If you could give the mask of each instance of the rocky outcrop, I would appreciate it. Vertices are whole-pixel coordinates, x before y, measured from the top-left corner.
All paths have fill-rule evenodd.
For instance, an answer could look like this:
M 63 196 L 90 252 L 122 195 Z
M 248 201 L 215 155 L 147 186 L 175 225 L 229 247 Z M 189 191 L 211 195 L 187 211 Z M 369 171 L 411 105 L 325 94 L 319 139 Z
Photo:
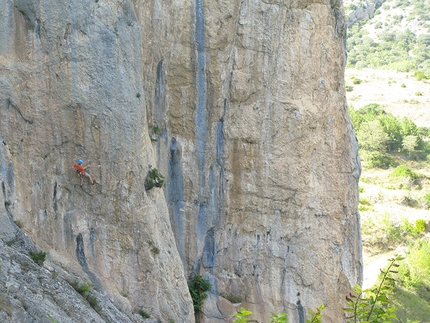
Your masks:
M 137 322 L 154 323 L 153 320 L 145 320 L 137 313 L 124 313 L 117 309 L 108 296 L 93 289 L 90 283 L 72 275 L 59 266 L 45 263 L 43 267 L 36 265 L 22 246 L 22 241 L 18 236 L 6 243 L 0 240 L 0 260 L 2 265 L 0 269 L 0 320 L 5 323 L 20 322 L 93 322 L 122 322 L 126 323 Z M 89 290 L 83 293 L 81 286 Z
M 357 184 L 360 171 L 356 142 L 346 108 L 343 73 L 345 62 L 343 9 L 341 1 L 156 1 L 78 0 L 72 1 L 0 0 L 0 125 L 1 133 L 0 158 L 3 210 L 1 223 L 17 222 L 40 250 L 48 251 L 48 263 L 92 282 L 95 292 L 109 295 L 120 311 L 130 319 L 142 308 L 160 321 L 194 322 L 194 314 L 185 278 L 196 272 L 210 280 L 212 287 L 199 318 L 200 322 L 228 322 L 240 305 L 252 310 L 256 320 L 263 322 L 274 312 L 289 312 L 290 322 L 304 322 L 307 312 L 324 302 L 328 307 L 324 314 L 326 322 L 341 322 L 345 295 L 353 284 L 361 280 L 361 257 L 357 203 Z M 86 180 L 82 189 L 71 166 L 77 158 L 83 158 L 97 184 L 92 186 Z M 165 177 L 165 187 L 145 192 L 144 181 L 150 165 L 158 168 Z M 2 230 L 3 241 L 12 241 L 11 230 Z M 239 305 L 229 302 L 234 299 L 241 301 Z
M 385 1 L 386 0 L 368 0 L 364 3 L 362 3 L 349 13 L 348 17 L 347 26 L 349 28 L 351 28 L 354 24 L 364 20 L 368 20 L 373 16 L 375 12 Z

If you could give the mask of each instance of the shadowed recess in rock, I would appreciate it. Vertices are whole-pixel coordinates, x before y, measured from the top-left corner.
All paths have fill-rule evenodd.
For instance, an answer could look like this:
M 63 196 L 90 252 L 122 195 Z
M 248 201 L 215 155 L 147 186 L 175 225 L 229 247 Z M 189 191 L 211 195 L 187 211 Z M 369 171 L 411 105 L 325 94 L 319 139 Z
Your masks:
M 219 120 L 217 124 L 217 133 L 216 140 L 217 138 L 216 147 L 216 158 L 217 162 L 220 166 L 224 166 L 224 148 L 223 129 L 223 121 L 221 120 Z
M 183 262 L 186 263 L 185 255 L 186 225 L 186 221 L 184 209 L 185 205 L 183 172 L 181 162 L 181 154 L 175 138 L 171 138 L 170 156 L 168 174 L 169 182 L 168 195 L 167 199 L 169 204 L 171 225 L 175 235 L 176 243 L 179 253 Z
M 54 212 L 57 212 L 58 211 L 58 207 L 57 192 L 57 182 L 55 182 L 53 192 L 53 206 Z
M 208 224 L 208 219 L 207 208 L 206 204 L 200 203 L 199 206 L 199 211 L 197 221 L 197 243 L 198 247 L 200 244 L 200 248 L 204 241 L 203 240 L 209 227 Z
M 217 187 L 217 184 L 215 176 L 215 172 L 219 173 L 220 169 L 221 168 L 217 165 L 213 165 L 210 170 L 209 175 L 209 204 L 208 217 L 207 222 L 208 228 L 213 226 L 214 224 L 218 224 L 219 204 L 219 199 Z M 217 176 L 218 180 L 220 176 Z
M 83 237 L 81 233 L 79 233 L 76 238 L 76 256 L 79 263 L 84 272 L 86 273 L 96 289 L 98 290 L 102 290 L 101 284 L 99 280 L 94 273 L 90 271 L 88 267 L 85 255 L 84 248 Z
M 9 203 L 6 197 L 6 191 L 5 186 L 3 181 L 2 183 L 2 189 L 4 205 L 6 211 L 9 217 L 12 219 L 12 215 L 11 211 L 9 207 Z
M 97 256 L 96 255 L 95 246 L 95 230 L 96 229 L 92 228 L 90 230 L 90 237 L 89 239 L 91 252 L 93 257 Z
M 206 153 L 207 130 L 206 91 L 206 75 L 205 46 L 205 31 L 203 5 L 202 0 L 196 0 L 195 11 L 195 39 L 197 47 L 197 98 L 196 121 L 197 161 L 198 165 L 198 170 L 199 198 L 201 203 L 204 197 L 205 185 L 205 175 Z
M 73 221 L 72 216 L 72 211 L 66 211 L 66 212 L 63 219 L 63 232 L 64 238 L 66 245 L 66 247 L 73 245 L 74 234 L 72 225 Z
M 224 150 L 223 127 L 223 120 L 219 120 L 217 125 L 217 129 L 216 156 L 217 163 L 219 166 L 219 172 L 218 195 L 218 218 L 216 222 L 218 224 L 220 223 L 222 215 L 224 198 L 224 165 L 225 161 Z M 226 106 L 226 100 L 224 100 L 224 111 Z
M 299 318 L 299 323 L 305 323 L 304 310 L 303 305 L 302 307 L 301 303 L 299 299 L 297 302 L 297 307 Z
M 197 73 L 196 78 L 197 96 L 196 119 L 196 146 L 197 154 L 198 176 L 198 186 L 199 194 L 198 198 L 199 208 L 197 223 L 197 242 L 198 250 L 201 250 L 208 227 L 207 197 L 206 178 L 206 145 L 208 134 L 207 116 L 206 79 L 205 38 L 205 28 L 203 0 L 196 0 L 195 5 L 195 39 L 197 50 Z
M 159 127 L 161 125 L 160 124 L 164 119 L 166 111 L 165 98 L 164 84 L 163 71 L 163 61 L 161 61 L 157 64 L 156 75 L 155 98 L 155 113 L 156 123 Z
M 163 62 L 162 60 L 158 62 L 156 70 L 156 77 L 154 99 L 154 111 L 155 123 L 152 130 L 155 137 L 154 140 L 156 140 L 156 151 L 159 161 L 161 157 L 163 152 L 168 149 L 169 143 L 169 137 L 165 122 L 166 118 L 166 99 L 165 84 L 163 68 Z M 170 182 L 170 178 L 167 178 L 166 182 Z M 167 201 L 169 196 L 166 196 Z
M 215 252 L 216 248 L 214 234 L 214 230 L 212 227 L 207 233 L 205 239 L 205 244 L 203 250 L 203 266 L 207 268 L 211 268 L 211 270 L 214 266 L 215 260 Z
M 5 143 L 0 136 L 0 169 L 1 177 L 3 180 L 1 184 L 2 186 L 2 191 L 4 203 L 5 208 L 9 217 L 12 217 L 12 212 L 11 207 L 15 196 L 14 189 L 15 188 L 14 183 L 14 174 L 13 165 L 7 162 L 5 154 L 3 149 L 7 149 Z

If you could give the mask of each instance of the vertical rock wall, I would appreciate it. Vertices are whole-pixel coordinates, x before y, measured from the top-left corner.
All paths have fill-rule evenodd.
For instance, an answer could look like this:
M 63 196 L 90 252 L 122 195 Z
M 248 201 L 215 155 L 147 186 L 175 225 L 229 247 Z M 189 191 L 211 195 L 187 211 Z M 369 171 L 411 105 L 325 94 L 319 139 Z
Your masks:
M 70 271 L 78 273 L 92 282 L 95 289 L 108 292 L 125 312 L 137 312 L 142 309 L 165 322 L 172 318 L 184 322 L 194 322 L 194 314 L 183 270 L 171 229 L 166 205 L 162 191 L 157 189 L 145 194 L 144 181 L 150 165 L 155 165 L 146 119 L 142 63 L 142 30 L 136 18 L 133 6 L 129 1 L 59 0 L 38 0 L 30 1 L 0 0 L 0 7 L 0 138 L 0 155 L 2 195 L 8 213 L 3 213 L 2 222 L 6 223 L 7 216 L 20 225 L 40 250 L 48 251 L 48 257 Z M 91 186 L 86 177 L 83 187 L 79 187 L 79 178 L 71 166 L 81 157 L 98 184 Z
M 287 311 L 292 322 L 303 322 L 309 311 L 324 302 L 329 306 L 324 315 L 327 322 L 341 322 L 345 296 L 350 286 L 361 281 L 361 255 L 357 206 L 357 186 L 360 169 L 357 153 L 357 145 L 347 113 L 343 75 L 345 62 L 343 9 L 341 1 L 215 1 L 195 0 L 166 3 L 157 1 L 135 2 L 136 11 L 143 30 L 144 57 L 152 57 L 144 66 L 149 128 L 159 168 L 167 175 L 165 194 L 178 248 L 187 273 L 198 272 L 210 280 L 213 286 L 201 318 L 205 322 L 221 322 L 235 312 L 235 306 L 221 296 L 235 296 L 243 300 L 241 305 L 255 312 L 257 320 L 265 320 L 275 311 Z
M 327 304 L 324 321 L 341 323 L 344 297 L 350 286 L 361 279 L 357 183 L 360 171 L 356 142 L 347 113 L 343 77 L 345 61 L 343 8 L 340 0 L 232 0 L 117 1 L 113 0 L 0 0 L 0 170 L 3 204 L 0 209 L 2 222 L 11 219 L 19 223 L 40 249 L 48 250 L 50 258 L 67 270 L 77 272 L 91 280 L 96 288 L 108 291 L 125 310 L 135 312 L 142 308 L 163 321 L 194 322 L 194 315 L 184 276 L 199 273 L 211 281 L 212 287 L 199 320 L 203 322 L 227 322 L 238 307 L 226 299 L 234 296 L 242 300 L 240 305 L 255 312 L 254 318 L 262 323 L 274 312 L 289 312 L 290 322 L 304 322 L 308 311 L 323 303 Z M 166 177 L 164 188 L 145 192 L 143 183 L 150 165 L 156 166 Z M 98 184 L 91 187 L 86 179 L 82 190 L 70 164 L 82 157 Z

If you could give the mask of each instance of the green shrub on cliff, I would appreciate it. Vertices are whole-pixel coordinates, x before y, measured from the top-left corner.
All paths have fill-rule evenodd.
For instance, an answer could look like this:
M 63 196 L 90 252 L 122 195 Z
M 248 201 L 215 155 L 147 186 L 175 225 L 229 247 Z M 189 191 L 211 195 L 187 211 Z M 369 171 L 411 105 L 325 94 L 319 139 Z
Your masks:
M 210 282 L 202 277 L 200 275 L 196 274 L 193 279 L 188 282 L 188 285 L 191 296 L 193 301 L 194 309 L 197 313 L 197 311 L 201 311 L 203 304 L 203 302 L 207 297 L 206 291 L 210 290 L 211 286 Z
M 46 252 L 41 251 L 37 253 L 33 251 L 30 251 L 29 254 L 33 261 L 40 266 L 42 266 L 45 260 L 46 256 Z
M 161 188 L 163 186 L 164 182 L 164 176 L 160 174 L 158 170 L 150 165 L 149 168 L 149 169 L 145 182 L 145 189 L 148 190 L 152 189 L 153 187 L 157 187 Z

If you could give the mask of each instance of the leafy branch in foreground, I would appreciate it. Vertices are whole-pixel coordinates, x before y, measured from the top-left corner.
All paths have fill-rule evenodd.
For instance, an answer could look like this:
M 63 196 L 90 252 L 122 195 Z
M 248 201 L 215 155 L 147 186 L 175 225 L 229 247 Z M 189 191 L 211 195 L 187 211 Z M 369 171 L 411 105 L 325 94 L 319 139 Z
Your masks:
M 400 266 L 398 262 L 404 260 L 403 256 L 397 255 L 389 259 L 389 264 L 387 270 L 381 270 L 382 277 L 380 283 L 374 288 L 363 291 L 359 285 L 355 285 L 353 292 L 346 296 L 347 306 L 344 311 L 347 316 L 346 323 L 380 323 L 382 322 L 389 323 L 393 322 L 392 319 L 397 319 L 396 312 L 396 308 L 390 299 L 394 291 L 395 286 L 394 284 L 395 280 L 391 276 L 398 273 L 396 269 Z M 309 313 L 310 318 L 306 320 L 306 323 L 322 323 L 322 311 L 326 308 L 326 304 L 322 304 L 314 311 L 310 310 Z M 234 315 L 236 319 L 232 323 L 247 323 L 252 312 L 242 307 L 240 311 Z M 275 314 L 271 317 L 271 323 L 288 323 L 287 313 Z
M 390 319 L 396 319 L 396 309 L 389 298 L 394 289 L 394 279 L 390 276 L 393 274 L 397 274 L 399 272 L 395 268 L 399 267 L 398 262 L 405 258 L 397 254 L 395 257 L 389 259 L 389 267 L 385 270 L 381 270 L 382 276 L 381 281 L 377 287 L 363 291 L 359 285 L 355 285 L 352 293 L 346 297 L 347 303 L 347 308 L 345 308 L 345 313 L 349 313 L 346 323 L 369 322 L 367 323 L 390 322 Z
M 234 315 L 237 318 L 232 322 L 235 323 L 246 323 L 250 320 L 246 317 L 252 314 L 252 312 L 247 310 L 246 309 L 242 307 L 239 312 Z
M 235 323 L 245 323 L 249 322 L 249 318 L 248 318 L 252 313 L 253 312 L 249 311 L 242 307 L 239 312 L 234 315 L 237 318 L 232 322 Z M 306 323 L 321 323 L 322 318 L 321 314 L 322 310 L 327 306 L 323 303 L 321 306 L 317 308 L 315 312 L 311 311 L 309 313 L 312 319 L 306 320 Z M 279 314 L 274 314 L 269 318 L 271 319 L 270 323 L 288 323 L 287 313 L 281 313 Z
M 270 323 L 288 323 L 287 313 L 283 313 L 279 314 L 275 314 L 269 318 L 271 318 L 271 319 Z
M 321 323 L 322 321 L 322 316 L 321 312 L 326 308 L 326 305 L 323 303 L 317 308 L 315 312 L 314 313 L 311 309 L 309 312 L 310 316 L 311 314 L 311 318 L 310 320 L 306 320 L 306 323 Z

